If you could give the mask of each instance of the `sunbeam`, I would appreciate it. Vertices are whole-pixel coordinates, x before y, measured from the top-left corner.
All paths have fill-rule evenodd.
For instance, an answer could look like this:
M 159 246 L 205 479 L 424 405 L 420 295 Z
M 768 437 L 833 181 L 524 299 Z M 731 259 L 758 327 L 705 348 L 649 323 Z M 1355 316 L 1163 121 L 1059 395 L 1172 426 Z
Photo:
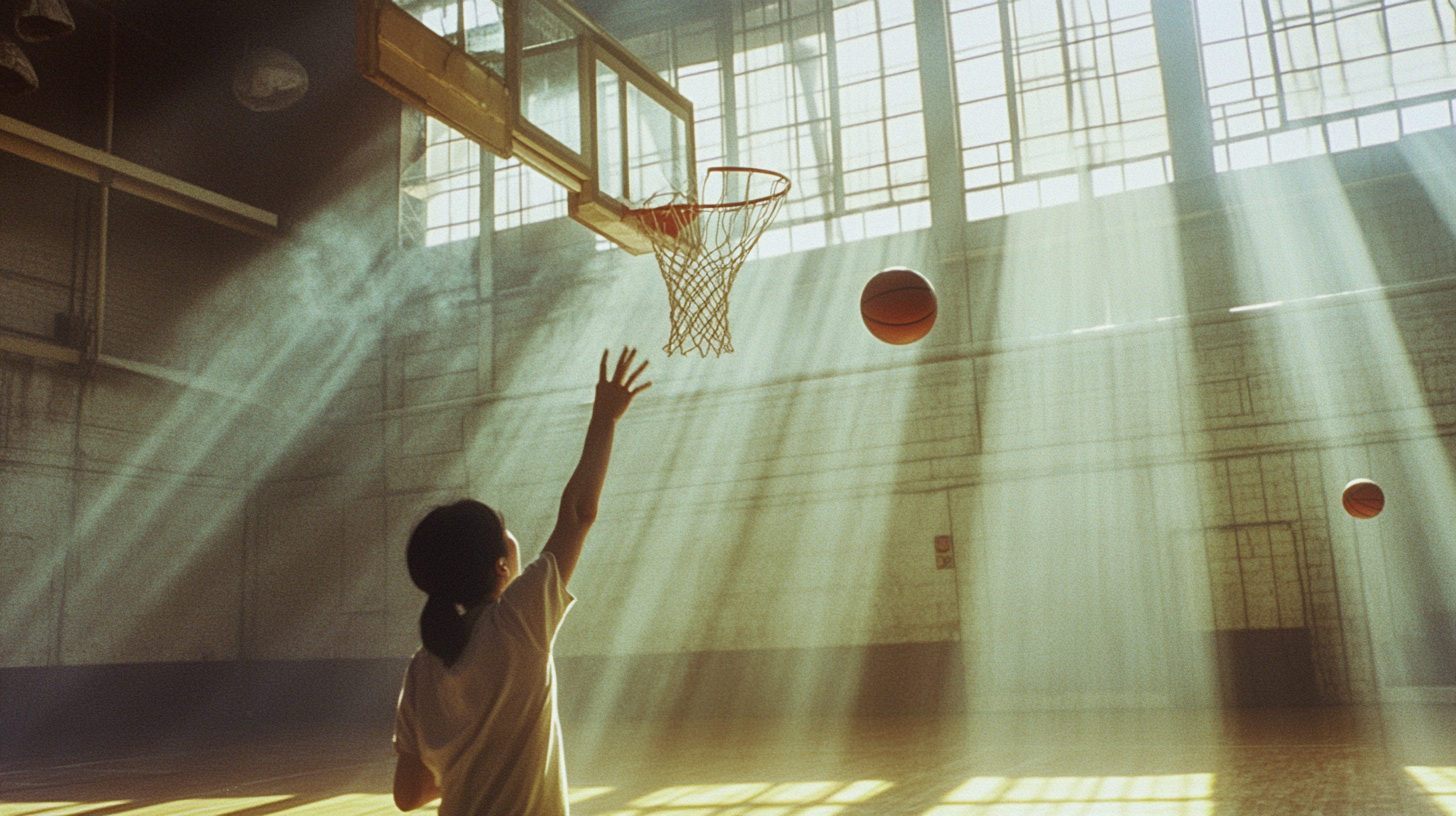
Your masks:
M 1456 811 L 1456 251 L 1456 4 L 1422 0 L 716 0 L 246 0 L 46 3 L 18 3 L 73 18 L 59 38 L 0 45 L 0 816 L 310 816 L 491 810 L 588 816 L 964 816 Z M 290 105 L 260 111 L 247 63 L 264 49 L 289 54 Z M 1355 479 L 1381 487 L 1380 507 L 1343 502 Z M 693 310 L 715 318 L 678 353 Z M 648 365 L 633 391 L 628 354 Z
M 223 598 L 239 601 L 231 588 L 221 595 L 198 576 L 224 570 L 238 556 L 236 535 L 249 493 L 312 432 L 331 403 L 353 379 L 363 361 L 376 353 L 383 326 L 418 285 L 393 247 L 367 228 L 390 201 L 380 201 L 376 190 L 364 184 L 301 225 L 287 241 L 264 251 L 182 322 L 212 327 L 192 333 L 212 338 L 207 346 L 187 350 L 183 355 L 202 387 L 182 388 L 170 406 L 146 405 L 144 430 L 114 448 L 86 451 L 91 458 L 115 462 L 116 476 L 84 480 L 82 508 L 73 533 L 64 613 L 69 621 L 62 658 L 111 662 L 131 653 L 144 626 L 156 660 L 239 658 L 243 644 L 199 641 L 205 631 L 188 626 L 179 605 L 214 609 Z M 131 616 L 97 620 L 86 613 L 114 593 L 119 581 L 130 587 Z M 6 597 L 5 615 L 18 614 L 34 600 L 24 592 Z M 187 490 L 210 494 L 205 510 L 179 498 Z M 99 384 L 90 396 L 96 402 L 121 396 Z
M 1186 324 L 1156 320 L 1182 312 L 1181 263 L 1173 204 L 1166 190 L 1153 190 L 1033 216 L 1011 216 L 1007 229 L 996 310 L 1000 336 L 1025 339 L 978 365 L 984 484 L 964 491 L 962 513 L 973 550 L 964 615 L 972 636 L 973 705 L 986 708 L 1158 706 L 1210 701 L 1213 697 L 1206 578 L 1192 532 L 1200 526 L 1198 492 L 1192 468 L 1177 461 L 1188 421 L 1180 394 L 1192 342 Z
M 1442 670 L 1429 654 L 1447 625 L 1438 619 L 1451 607 L 1453 588 L 1445 577 L 1452 574 L 1453 539 L 1441 509 L 1456 503 L 1456 484 L 1449 448 L 1439 434 L 1422 380 L 1420 340 L 1403 331 L 1400 290 L 1386 292 L 1365 234 L 1328 159 L 1320 159 L 1243 174 L 1226 180 L 1237 241 L 1237 283 L 1246 303 L 1282 296 L 1285 302 L 1267 311 L 1267 324 L 1255 324 L 1266 365 L 1280 374 L 1258 397 L 1296 433 L 1334 448 L 1323 455 L 1324 491 L 1334 509 L 1339 486 L 1364 475 L 1384 484 L 1391 510 L 1373 525 L 1335 524 L 1331 533 L 1358 551 L 1365 586 L 1349 582 L 1308 589 L 1318 593 L 1336 592 L 1369 598 L 1377 672 L 1392 686 L 1430 685 Z M 1448 208 L 1442 182 L 1432 177 L 1429 148 L 1412 147 L 1426 162 L 1415 161 L 1417 178 L 1433 178 L 1428 187 L 1439 212 Z M 1336 627 L 1332 610 L 1318 603 L 1309 607 L 1314 627 Z M 1289 191 L 1300 191 L 1292 207 Z

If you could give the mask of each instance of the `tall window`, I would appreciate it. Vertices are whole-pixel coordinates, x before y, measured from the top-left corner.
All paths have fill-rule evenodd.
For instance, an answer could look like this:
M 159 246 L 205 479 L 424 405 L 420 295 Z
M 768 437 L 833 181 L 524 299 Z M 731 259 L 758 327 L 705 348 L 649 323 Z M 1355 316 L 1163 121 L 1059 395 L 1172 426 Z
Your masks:
M 715 21 L 710 20 L 688 24 L 625 40 L 624 44 L 630 52 L 692 102 L 694 110 L 694 135 L 696 151 L 697 183 L 701 185 L 706 169 L 732 163 L 727 154 L 724 111 L 723 72 L 717 45 L 718 39 Z M 598 235 L 597 246 L 599 250 L 611 249 L 617 245 Z M 653 190 L 640 190 L 635 204 L 653 196 Z
M 494 229 L 498 231 L 567 216 L 567 190 L 542 174 L 524 165 L 517 159 L 497 160 L 494 175 Z
M 480 227 L 480 148 L 455 131 L 430 119 L 424 161 L 406 168 L 402 176 L 402 223 L 406 233 L 417 232 L 426 246 L 478 236 Z M 436 33 L 458 44 L 463 43 L 467 51 L 484 65 L 502 76 L 505 71 L 505 47 L 502 0 L 402 0 L 399 5 Z M 567 215 L 566 190 L 516 160 L 496 161 L 494 172 L 494 229 L 503 230 Z
M 733 70 L 736 85 L 738 152 L 742 164 L 792 173 L 793 185 L 779 222 L 793 222 L 830 215 L 834 210 L 834 155 L 829 94 L 830 78 L 828 34 L 825 30 L 826 11 L 821 0 L 745 0 L 735 8 Z
M 671 78 L 678 91 L 694 103 L 694 135 L 696 146 L 695 160 L 700 176 L 707 168 L 726 165 L 725 130 L 722 67 L 716 56 L 716 33 L 711 24 L 700 24 L 685 29 L 676 41 L 676 68 Z
M 412 245 L 435 246 L 480 235 L 481 206 L 480 190 L 481 148 L 463 135 L 440 122 L 407 108 L 402 116 L 400 222 L 402 242 Z M 436 33 L 460 45 L 482 63 L 498 73 L 504 74 L 504 26 L 500 0 L 400 0 L 401 7 Z
M 1169 182 L 1172 174 L 1164 100 L 1150 0 L 950 0 L 950 16 L 968 219 L 975 220 Z
M 1445 0 L 1197 0 L 1197 10 L 1203 62 L 1215 139 L 1215 165 L 1218 170 L 1236 169 L 1394 141 L 1406 134 L 1452 124 L 1451 98 L 1456 95 L 1456 7 Z
M 646 65 L 693 103 L 695 120 L 696 161 L 700 183 L 702 174 L 709 168 L 729 163 L 726 156 L 722 68 L 717 48 L 717 32 L 713 20 L 685 25 L 625 41 L 624 45 Z M 647 195 L 652 191 L 639 191 Z
M 428 180 L 426 228 L 426 245 L 431 246 L 478 236 L 480 229 L 480 147 L 459 133 L 432 118 L 428 122 L 428 145 L 425 156 L 425 170 Z
M 843 216 L 838 220 L 842 238 L 850 239 L 929 226 L 929 189 L 917 39 L 913 0 L 835 0 L 833 19 L 838 102 L 838 125 L 842 150 Z
M 736 0 L 730 10 L 732 36 L 719 36 L 719 19 L 708 19 L 627 40 L 627 48 L 694 103 L 698 171 L 725 164 L 759 167 L 785 173 L 794 183 L 785 207 L 756 250 L 760 255 L 774 255 L 930 226 L 930 208 L 914 0 Z M 728 112 L 728 91 L 734 107 Z
M 704 6 L 706 18 L 629 40 L 628 48 L 695 103 L 698 170 L 727 163 L 782 170 L 795 184 L 784 209 L 759 246 L 759 254 L 778 254 L 929 226 L 929 189 L 915 0 L 728 0 Z M 1174 174 L 1151 0 L 946 0 L 967 218 L 976 220 L 1168 183 Z M 1198 54 L 1203 69 L 1217 170 L 1224 171 L 1395 141 L 1407 133 L 1451 126 L 1456 119 L 1456 0 L 1190 0 L 1196 12 Z M 420 138 L 420 165 L 406 172 L 402 211 L 418 212 L 419 241 L 431 245 L 477 234 L 470 210 L 478 200 L 479 151 L 436 122 Z M 495 229 L 506 229 L 566 214 L 566 192 L 517 161 L 495 166 Z M 498 0 L 406 0 L 406 7 L 445 36 L 465 41 L 488 61 L 502 43 Z
M 401 242 L 408 246 L 434 246 L 478 236 L 480 231 L 480 147 L 455 130 L 410 108 L 404 108 L 401 123 L 400 230 Z
M 733 65 L 736 93 L 737 150 L 740 163 L 788 173 L 795 184 L 776 226 L 761 238 L 759 254 L 778 254 L 929 226 L 928 181 L 913 0 L 743 0 L 735 7 Z

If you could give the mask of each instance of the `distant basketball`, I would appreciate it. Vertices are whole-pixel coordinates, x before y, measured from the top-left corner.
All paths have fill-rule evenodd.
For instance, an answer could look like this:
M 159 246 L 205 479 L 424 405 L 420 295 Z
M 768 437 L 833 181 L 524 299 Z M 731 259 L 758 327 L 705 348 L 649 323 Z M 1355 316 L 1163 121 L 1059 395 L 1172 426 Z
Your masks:
M 1358 478 L 1349 482 L 1345 487 L 1342 494 L 1342 501 L 1345 511 L 1353 517 L 1360 519 L 1373 518 L 1382 511 L 1385 501 L 1384 493 L 1378 484 L 1368 479 Z
M 929 281 L 915 271 L 901 267 L 891 267 L 873 276 L 863 289 L 860 306 L 863 320 L 870 333 L 878 339 L 889 344 L 902 345 L 913 343 L 924 337 L 934 325 L 938 311 L 936 295 Z

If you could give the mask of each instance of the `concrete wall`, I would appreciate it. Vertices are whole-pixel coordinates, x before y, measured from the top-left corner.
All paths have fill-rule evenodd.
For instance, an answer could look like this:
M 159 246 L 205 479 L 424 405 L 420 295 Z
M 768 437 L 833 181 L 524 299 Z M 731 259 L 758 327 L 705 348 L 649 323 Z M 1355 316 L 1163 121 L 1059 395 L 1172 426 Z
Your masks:
M 331 166 L 315 170 L 317 184 L 285 219 L 285 232 L 277 239 L 254 238 L 117 192 L 112 196 L 105 319 L 100 359 L 75 366 L 0 353 L 0 562 L 0 667 L 240 660 L 286 652 L 256 582 L 283 558 L 266 547 L 281 511 L 258 509 L 274 497 L 263 485 L 283 460 L 308 449 L 334 400 L 350 406 L 351 385 L 369 385 L 380 360 L 379 323 L 419 287 L 410 274 L 430 275 L 430 267 L 402 267 L 392 258 L 397 134 L 357 107 L 348 116 L 375 125 L 375 134 L 341 144 Z M 59 173 L 4 154 L 0 176 L 0 326 L 7 334 L 64 346 L 81 342 L 56 332 L 56 312 L 92 315 L 99 265 L 96 249 L 98 190 Z M 335 531 L 316 522 L 307 540 L 310 553 L 338 539 Z M 362 524 L 380 541 L 379 524 L 339 521 L 350 539 Z M 332 654 L 322 642 L 307 647 L 312 656 Z M 386 123 L 397 122 L 397 109 L 385 103 Z M 351 450 L 346 458 L 357 471 L 360 454 Z M 307 626 L 288 627 L 295 640 Z
M 1436 195 L 1396 150 L 1243 173 L 1221 191 L 1225 207 L 1188 211 L 1162 190 L 967 228 L 965 254 L 945 255 L 927 233 L 748 263 L 733 293 L 734 356 L 713 360 L 653 358 L 654 385 L 624 421 L 600 519 L 572 589 L 581 597 L 557 647 L 564 659 L 779 652 L 808 688 L 827 681 L 815 655 L 891 644 L 942 643 L 963 661 L 968 705 L 1034 707 L 1210 702 L 1362 702 L 1386 688 L 1451 684 L 1451 675 L 1407 665 L 1407 656 L 1451 647 L 1440 635 L 1402 636 L 1396 606 L 1445 619 L 1440 588 L 1394 585 L 1378 564 L 1407 562 L 1415 544 L 1402 525 L 1430 528 L 1445 493 L 1402 490 L 1380 521 L 1356 523 L 1339 510 L 1339 489 L 1355 475 L 1400 480 L 1393 465 L 1422 451 L 1432 474 L 1448 473 L 1453 244 Z M 545 538 L 586 422 L 593 363 L 602 346 L 632 343 L 650 351 L 666 337 L 665 300 L 651 260 L 595 251 L 554 224 L 528 228 L 497 242 L 492 296 L 411 316 L 384 357 L 406 390 L 382 416 L 394 625 L 380 635 L 408 651 L 420 596 L 399 580 L 399 546 L 411 522 L 436 502 L 471 494 L 500 506 L 530 552 Z M 939 288 L 942 312 L 935 334 L 910 349 L 876 345 L 858 324 L 854 297 L 868 273 L 895 262 L 926 270 Z M 1344 196 L 1340 214 L 1316 207 L 1312 238 L 1303 222 L 1270 228 L 1262 219 L 1325 195 Z M 1268 252 L 1303 241 L 1306 266 L 1281 272 Z M 935 536 L 955 537 L 955 569 L 936 570 Z M 596 688 L 627 696 L 630 683 L 606 673 Z M 432 401 L 410 383 L 455 383 Z M 1231 314 L 1228 308 L 1276 300 L 1281 306 Z M 1425 147 L 1450 150 L 1442 134 Z
M 612 712 L 893 710 L 898 697 L 925 701 L 921 710 L 1195 704 L 1214 702 L 1368 702 L 1384 689 L 1454 685 L 1445 574 L 1456 347 L 1456 251 L 1427 172 L 1452 153 L 1449 133 L 1430 136 L 1420 164 L 1394 147 L 1225 178 L 1219 207 L 1188 209 L 1168 190 L 1146 191 L 939 233 L 912 233 L 747 264 L 735 286 L 731 319 L 736 352 L 720 359 L 663 359 L 667 303 L 654 260 L 598 250 L 571 222 L 534 225 L 484 243 L 397 255 L 383 248 L 392 211 L 388 136 L 345 168 L 375 173 L 244 268 L 212 269 L 214 283 L 177 302 L 132 293 L 135 330 L 116 341 L 178 377 L 139 367 L 72 368 L 7 356 L 0 365 L 2 662 L 7 668 L 180 661 L 402 659 L 415 648 L 419 595 L 401 562 L 406 532 L 429 506 L 468 494 L 500 506 L 530 556 L 544 540 L 582 441 L 600 349 L 633 343 L 649 353 L 654 384 L 623 421 L 599 521 L 571 589 L 580 599 L 557 644 L 580 711 Z M 924 270 L 936 284 L 942 309 L 935 332 L 911 348 L 879 345 L 860 326 L 855 299 L 867 274 L 894 263 Z M 1380 520 L 1356 523 L 1339 511 L 1338 490 L 1355 475 L 1386 483 L 1392 503 Z M 1272 214 L 1313 209 L 1316 219 L 1271 225 Z M 936 537 L 952 536 L 954 557 L 937 559 Z M 1228 308 L 1275 301 L 1283 305 L 1231 314 Z

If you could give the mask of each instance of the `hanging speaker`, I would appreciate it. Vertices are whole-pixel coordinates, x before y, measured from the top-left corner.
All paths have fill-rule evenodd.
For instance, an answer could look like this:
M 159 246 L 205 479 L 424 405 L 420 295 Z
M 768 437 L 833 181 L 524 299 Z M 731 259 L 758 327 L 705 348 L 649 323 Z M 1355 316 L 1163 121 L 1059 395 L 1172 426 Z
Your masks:
M 33 92 L 38 88 L 38 79 L 33 67 L 19 46 L 0 36 L 0 94 L 9 95 L 18 95 Z
M 26 42 L 36 42 L 55 39 L 72 33 L 76 27 L 64 0 L 20 0 L 17 5 L 15 28 L 17 35 Z

